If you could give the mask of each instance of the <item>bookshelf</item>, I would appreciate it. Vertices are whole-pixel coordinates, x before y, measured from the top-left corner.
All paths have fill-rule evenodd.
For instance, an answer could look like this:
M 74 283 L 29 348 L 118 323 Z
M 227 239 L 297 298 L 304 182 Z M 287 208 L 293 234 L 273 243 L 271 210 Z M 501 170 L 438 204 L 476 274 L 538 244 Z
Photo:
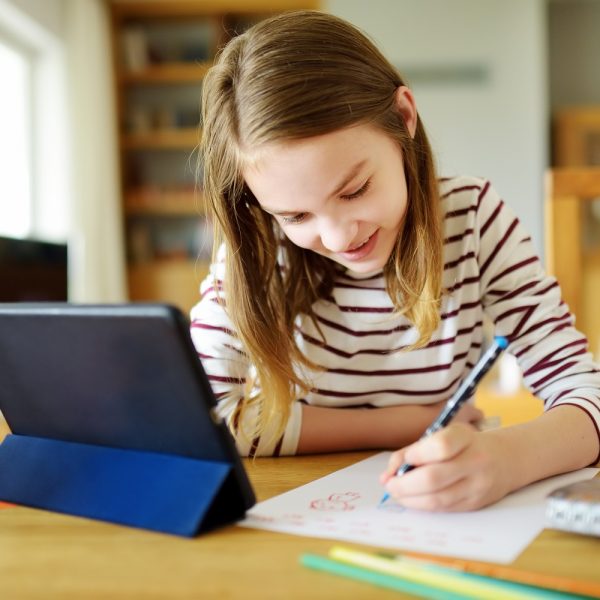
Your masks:
M 207 272 L 212 249 L 212 230 L 205 213 L 202 192 L 196 186 L 197 147 L 200 140 L 200 101 L 202 81 L 219 48 L 231 38 L 259 20 L 282 11 L 304 8 L 318 8 L 318 2 L 311 0 L 214 0 L 165 1 L 155 0 L 111 0 L 110 5 L 114 71 L 115 100 L 117 105 L 122 206 L 127 254 L 128 293 L 130 300 L 170 302 L 186 312 L 199 300 L 198 285 Z

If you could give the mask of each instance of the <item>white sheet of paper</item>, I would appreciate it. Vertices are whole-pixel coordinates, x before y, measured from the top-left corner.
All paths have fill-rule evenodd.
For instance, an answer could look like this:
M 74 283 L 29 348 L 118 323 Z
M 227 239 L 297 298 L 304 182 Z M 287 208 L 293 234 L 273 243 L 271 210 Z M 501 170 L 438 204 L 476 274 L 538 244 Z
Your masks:
M 543 480 L 511 494 L 495 504 L 477 511 L 457 513 L 430 513 L 401 508 L 391 500 L 382 507 L 378 507 L 383 491 L 377 477 L 385 468 L 390 454 L 384 452 L 256 505 L 238 525 L 305 536 L 342 540 L 405 551 L 413 551 L 500 563 L 509 563 L 515 559 L 545 526 L 545 507 L 547 494 L 557 487 L 593 477 L 599 469 L 589 468 Z

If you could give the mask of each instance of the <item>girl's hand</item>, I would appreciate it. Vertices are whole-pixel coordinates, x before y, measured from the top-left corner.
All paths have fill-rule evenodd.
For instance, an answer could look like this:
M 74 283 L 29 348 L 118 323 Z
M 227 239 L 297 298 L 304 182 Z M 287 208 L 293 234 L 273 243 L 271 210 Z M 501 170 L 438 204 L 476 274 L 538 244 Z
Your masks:
M 447 427 L 392 454 L 387 469 L 380 477 L 380 481 L 396 502 L 405 507 L 431 511 L 462 511 L 478 509 L 499 500 L 512 490 L 509 479 L 511 461 L 510 452 L 492 432 L 478 432 L 470 425 L 455 420 Z M 406 462 L 418 467 L 399 477 L 394 476 L 397 469 Z

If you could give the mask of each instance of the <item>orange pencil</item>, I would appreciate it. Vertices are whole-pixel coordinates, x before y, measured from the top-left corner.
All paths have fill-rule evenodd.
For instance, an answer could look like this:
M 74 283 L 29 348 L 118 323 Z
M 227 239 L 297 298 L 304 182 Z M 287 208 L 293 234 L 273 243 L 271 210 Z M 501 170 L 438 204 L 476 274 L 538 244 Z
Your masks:
M 490 563 L 409 552 L 404 552 L 396 558 L 404 557 L 442 566 L 465 572 L 544 588 L 576 594 L 587 595 L 600 598 L 600 582 L 585 580 L 577 580 L 565 577 L 530 571 L 522 570 L 517 567 L 506 566 Z

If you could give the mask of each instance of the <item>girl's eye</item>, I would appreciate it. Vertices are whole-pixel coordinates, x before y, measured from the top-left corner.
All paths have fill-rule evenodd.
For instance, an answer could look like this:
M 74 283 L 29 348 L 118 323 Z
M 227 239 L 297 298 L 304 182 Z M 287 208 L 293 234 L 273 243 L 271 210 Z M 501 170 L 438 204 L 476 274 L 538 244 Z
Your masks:
M 342 195 L 341 198 L 345 200 L 350 200 L 355 199 L 362 196 L 367 192 L 369 188 L 371 183 L 371 179 L 367 179 L 365 183 L 357 190 L 349 194 Z M 304 221 L 309 213 L 297 213 L 299 214 L 288 217 L 282 215 L 281 219 L 282 223 L 287 224 L 298 224 Z
M 369 188 L 371 183 L 371 179 L 367 179 L 367 180 L 359 189 L 352 193 L 340 196 L 342 198 L 348 200 L 354 199 L 359 197 L 365 194 Z
M 296 224 L 302 222 L 305 218 L 307 214 L 308 213 L 299 213 L 299 214 L 291 216 L 292 217 L 280 217 L 282 218 L 282 222 L 286 224 Z

